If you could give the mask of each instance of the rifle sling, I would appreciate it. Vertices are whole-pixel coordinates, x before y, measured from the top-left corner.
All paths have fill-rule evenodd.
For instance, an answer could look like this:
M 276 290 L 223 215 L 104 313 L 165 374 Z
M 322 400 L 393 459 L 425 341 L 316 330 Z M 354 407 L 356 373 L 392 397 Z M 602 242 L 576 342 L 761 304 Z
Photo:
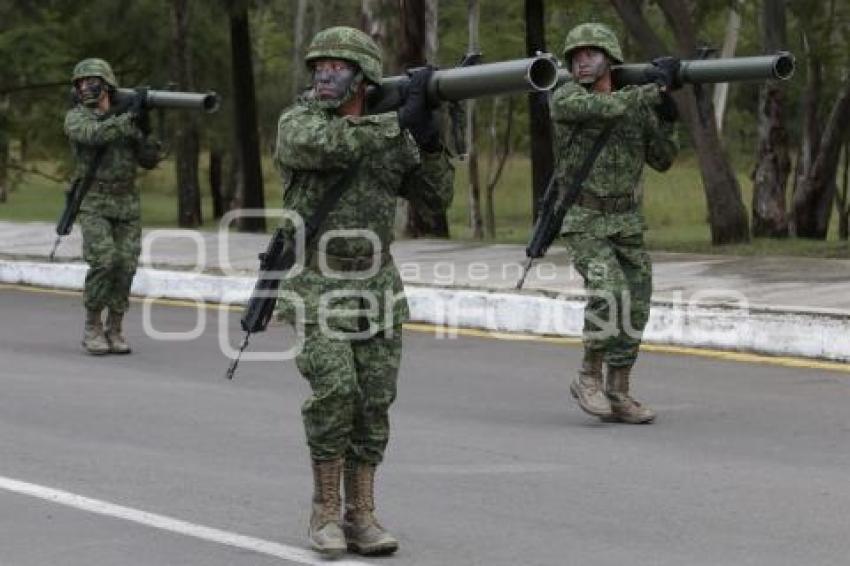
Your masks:
M 592 147 L 575 176 L 573 177 L 572 182 L 568 189 L 562 193 L 561 202 L 556 203 L 556 208 L 562 207 L 564 212 L 575 203 L 579 196 L 583 187 L 583 184 L 586 179 L 609 137 L 615 125 L 615 121 L 609 121 L 604 128 L 596 138 Z
M 97 147 L 94 156 L 87 166 L 85 173 L 80 183 L 79 189 L 80 195 L 77 201 L 80 205 L 83 199 L 90 188 L 95 178 L 96 173 L 102 161 L 106 151 L 107 145 L 102 145 Z
M 330 212 L 337 204 L 345 190 L 354 178 L 360 164 L 360 159 L 353 166 L 342 174 L 337 182 L 324 193 L 316 209 L 305 223 L 305 244 L 309 247 L 312 242 L 315 238 L 322 224 Z

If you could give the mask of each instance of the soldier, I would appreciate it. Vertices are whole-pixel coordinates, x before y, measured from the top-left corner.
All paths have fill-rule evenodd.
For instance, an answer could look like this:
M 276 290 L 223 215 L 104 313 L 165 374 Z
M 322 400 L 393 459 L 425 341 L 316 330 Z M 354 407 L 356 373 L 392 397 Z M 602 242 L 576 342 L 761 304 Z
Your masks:
M 285 207 L 308 221 L 327 191 L 342 190 L 341 196 L 323 222 L 313 246 L 308 246 L 304 271 L 284 282 L 283 290 L 302 298 L 304 346 L 295 361 L 313 391 L 301 410 L 312 463 L 314 492 L 308 535 L 312 548 L 327 555 L 337 555 L 348 549 L 364 555 L 388 554 L 397 550 L 399 542 L 379 524 L 374 515 L 374 479 L 377 466 L 382 462 L 389 435 L 388 409 L 395 398 L 402 343 L 401 326 L 408 318 L 408 308 L 399 274 L 390 253 L 397 196 L 413 201 L 418 211 L 440 213 L 448 207 L 453 194 L 453 169 L 441 144 L 436 113 L 426 102 L 426 84 L 433 71 L 426 69 L 413 74 L 407 98 L 399 111 L 364 116 L 366 86 L 382 80 L 382 60 L 379 48 L 369 36 L 351 27 L 332 27 L 317 33 L 307 50 L 306 63 L 312 75 L 312 89 L 293 106 L 283 111 L 279 121 L 275 160 L 282 175 Z M 280 317 L 296 324 L 293 302 L 282 296 L 278 306 Z M 344 483 L 344 515 L 341 522 L 340 478 Z
M 94 159 L 98 162 L 93 182 L 80 207 L 79 222 L 82 230 L 84 258 L 89 265 L 85 282 L 84 299 L 86 314 L 83 346 L 88 353 L 98 355 L 110 353 L 130 354 L 130 347 L 122 333 L 122 319 L 128 307 L 130 287 L 136 270 L 141 236 L 139 193 L 134 180 L 137 164 L 148 169 L 154 168 L 159 160 L 159 145 L 147 137 L 148 125 L 141 97 L 135 97 L 130 104 L 119 108 L 114 99 L 118 84 L 110 65 L 102 59 L 90 58 L 80 61 L 73 70 L 72 79 L 76 104 L 65 116 L 64 130 L 70 141 L 76 165 L 75 177 L 82 178 Z M 105 331 L 101 312 L 106 308 L 108 312 Z
M 677 82 L 678 60 L 671 57 L 655 59 L 647 77 L 649 84 L 619 88 L 612 81 L 611 67 L 623 60 L 618 40 L 609 27 L 596 23 L 578 25 L 567 34 L 564 57 L 573 79 L 557 89 L 551 101 L 551 111 L 555 129 L 556 175 L 567 184 L 596 146 L 600 148 L 575 204 L 565 216 L 562 232 L 576 268 L 583 277 L 588 298 L 585 310 L 583 363 L 579 376 L 570 386 L 571 392 L 585 412 L 603 419 L 636 424 L 653 422 L 656 413 L 630 397 L 629 380 L 649 314 L 652 287 L 650 258 L 644 248 L 643 233 L 645 226 L 638 190 L 644 163 L 661 172 L 670 167 L 677 152 L 675 124 L 677 113 L 669 91 L 680 86 Z M 603 384 L 603 361 L 607 366 L 607 381 Z

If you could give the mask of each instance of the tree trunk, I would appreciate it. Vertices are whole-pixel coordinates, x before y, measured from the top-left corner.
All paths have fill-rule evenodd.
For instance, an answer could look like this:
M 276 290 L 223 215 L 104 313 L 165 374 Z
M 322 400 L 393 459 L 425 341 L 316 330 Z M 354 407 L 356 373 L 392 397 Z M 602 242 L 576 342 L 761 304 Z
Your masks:
M 467 160 L 469 184 L 468 204 L 469 208 L 469 225 L 472 231 L 472 238 L 483 239 L 483 223 L 481 211 L 481 189 L 478 154 L 478 142 L 476 102 L 473 98 L 466 102 L 466 110 Z
M 724 151 L 717 131 L 712 100 L 706 89 L 698 85 L 685 87 L 674 96 L 683 119 L 692 138 L 699 162 L 708 209 L 712 243 L 716 245 L 745 242 L 749 240 L 748 218 L 742 199 L 740 186 Z M 658 36 L 653 32 L 643 14 L 639 5 L 629 0 L 610 0 L 629 31 L 651 58 L 671 53 Z M 688 6 L 681 0 L 658 0 L 658 4 L 676 39 L 679 51 L 689 56 L 696 51 L 696 36 Z
M 253 74 L 250 29 L 247 6 L 237 1 L 231 4 L 230 23 L 230 35 L 231 39 L 234 111 L 237 147 L 241 154 L 239 159 L 241 175 L 242 194 L 241 207 L 261 213 L 265 210 L 257 121 L 256 98 Z M 239 223 L 239 230 L 249 232 L 265 232 L 266 224 L 264 216 L 242 217 Z
M 500 99 L 496 98 L 493 102 L 490 129 L 491 140 L 487 171 L 487 183 L 485 191 L 485 225 L 487 237 L 494 239 L 496 235 L 496 225 L 494 192 L 504 170 L 505 163 L 511 152 L 511 141 L 514 111 L 514 97 L 508 97 L 508 104 L 505 121 L 506 125 L 503 140 L 499 143 L 498 134 L 496 126 Z M 499 156 L 495 155 L 499 150 Z M 501 146 L 501 150 L 496 149 Z
M 186 228 L 193 228 L 202 225 L 201 198 L 198 171 L 200 144 L 198 128 L 193 112 L 179 112 L 174 118 L 176 126 L 175 137 L 175 164 L 178 199 L 178 226 Z M 173 0 L 173 43 L 172 76 L 178 91 L 194 91 L 191 60 L 191 53 L 188 43 L 190 19 L 189 0 Z
M 797 233 L 798 237 L 826 239 L 833 205 L 837 189 L 836 178 L 840 157 L 840 151 L 845 134 L 845 128 L 850 119 L 850 79 L 844 83 L 828 117 L 819 146 L 819 150 L 809 174 L 802 178 L 794 198 L 794 205 Z
M 436 22 L 428 22 L 429 18 L 437 15 L 430 12 L 435 8 L 433 1 L 423 0 L 400 0 L 400 19 L 401 37 L 397 58 L 398 68 L 417 67 L 422 66 L 428 63 L 426 48 L 430 42 L 433 48 L 436 41 Z M 404 233 L 410 237 L 438 237 L 445 238 L 449 237 L 448 221 L 445 213 L 434 215 L 423 216 L 415 207 L 414 203 L 408 202 L 407 209 L 407 225 Z M 433 37 L 428 37 L 429 27 Z
M 312 36 L 319 32 L 322 28 L 323 24 L 323 14 L 322 9 L 323 3 L 319 1 L 311 2 L 312 14 L 312 20 L 311 24 Z M 369 0 L 364 0 L 365 2 Z
M 362 0 L 361 7 L 361 29 L 376 41 L 380 45 L 386 47 L 384 44 L 386 37 L 386 25 L 380 13 L 380 7 L 377 5 L 380 0 Z
M 816 196 L 812 194 L 812 188 L 807 179 L 811 177 L 815 160 L 820 150 L 821 134 L 821 123 L 818 114 L 823 85 L 823 69 L 821 59 L 809 43 L 808 36 L 803 33 L 803 45 L 807 66 L 806 86 L 803 93 L 803 111 L 802 138 L 795 173 L 795 180 L 789 229 L 793 236 L 813 237 L 816 213 L 814 213 Z
M 768 81 L 760 88 L 757 160 L 753 174 L 752 229 L 754 237 L 786 237 L 788 233 L 786 206 L 787 184 L 791 168 L 789 135 L 785 127 L 785 94 L 778 81 Z M 772 53 L 787 47 L 786 34 L 785 0 L 764 0 L 761 25 L 762 33 L 762 48 L 765 53 Z
M 476 103 L 475 99 L 468 99 L 466 103 L 466 136 L 469 188 L 468 198 L 469 212 L 469 225 L 472 231 L 472 237 L 476 239 L 483 239 L 483 224 L 481 212 L 480 181 L 478 154 Z M 479 0 L 468 0 L 468 53 L 479 53 L 479 31 L 480 9 Z
M 305 22 L 307 6 L 307 0 L 297 0 L 296 14 L 294 21 L 293 40 L 292 63 L 292 98 L 293 100 L 300 94 L 303 87 L 304 78 L 304 63 L 303 59 Z
M 8 164 L 10 156 L 8 130 L 9 132 L 9 123 L 8 116 L 9 102 L 8 95 L 0 95 L 0 203 L 5 203 L 8 198 Z
M 528 93 L 529 114 L 530 148 L 532 167 L 532 207 L 533 213 L 532 224 L 537 217 L 544 193 L 554 169 L 554 156 L 552 142 L 552 128 L 547 93 Z M 528 56 L 533 56 L 538 52 L 547 52 L 545 37 L 544 0 L 525 0 L 525 19 L 526 51 Z
M 225 208 L 223 188 L 223 156 L 221 150 L 215 149 L 210 151 L 209 156 L 209 180 L 213 209 L 213 217 L 217 220 L 221 219 L 225 212 Z
M 839 239 L 846 241 L 850 238 L 850 202 L 848 202 L 848 195 L 850 195 L 850 142 L 846 142 L 844 146 L 844 165 L 842 189 L 838 199 L 839 209 L 838 207 L 839 225 Z
M 733 0 L 729 8 L 729 15 L 723 45 L 721 51 L 721 57 L 726 58 L 734 56 L 735 50 L 737 44 L 741 23 L 740 9 L 742 0 Z M 715 85 L 714 90 L 715 121 L 718 132 L 722 132 L 727 99 L 730 84 L 728 82 Z M 766 3 L 772 0 L 765 0 Z

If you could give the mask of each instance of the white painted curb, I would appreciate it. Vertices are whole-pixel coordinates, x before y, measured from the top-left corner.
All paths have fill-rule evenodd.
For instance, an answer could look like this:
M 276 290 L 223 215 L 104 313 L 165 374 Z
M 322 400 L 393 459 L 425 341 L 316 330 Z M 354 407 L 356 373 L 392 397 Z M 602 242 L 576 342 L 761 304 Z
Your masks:
M 704 302 L 653 301 L 650 320 L 644 335 L 645 342 L 758 352 L 767 354 L 797 356 L 850 362 L 850 312 L 776 307 L 751 307 L 742 301 L 710 302 L 708 296 Z M 406 289 L 413 321 L 442 325 L 449 334 L 453 327 L 566 336 L 581 336 L 584 300 L 579 296 L 427 287 L 408 285 Z M 247 303 L 255 281 L 254 277 L 227 277 L 193 272 L 140 268 L 134 280 L 132 294 L 141 296 L 233 304 Z M 79 290 L 83 288 L 87 266 L 79 263 L 48 263 L 0 260 L 0 282 L 6 283 Z

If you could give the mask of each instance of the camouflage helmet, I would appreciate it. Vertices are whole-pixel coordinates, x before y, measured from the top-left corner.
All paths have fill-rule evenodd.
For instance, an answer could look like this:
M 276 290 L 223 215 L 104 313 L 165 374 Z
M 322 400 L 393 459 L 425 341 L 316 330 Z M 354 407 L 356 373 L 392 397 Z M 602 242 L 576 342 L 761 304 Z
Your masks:
M 88 58 L 79 62 L 73 69 L 71 81 L 74 83 L 78 80 L 85 77 L 99 77 L 108 85 L 114 89 L 118 89 L 118 83 L 109 63 L 102 59 L 96 58 Z
M 602 50 L 611 59 L 618 64 L 623 64 L 623 59 L 622 52 L 617 38 L 614 32 L 606 25 L 599 23 L 586 23 L 577 26 L 570 31 L 566 37 L 563 55 L 569 65 L 571 58 L 571 52 L 578 48 L 587 47 L 593 47 Z
M 305 57 L 305 62 L 309 65 L 315 60 L 324 58 L 331 59 L 341 59 L 357 64 L 362 71 L 366 79 L 373 83 L 378 84 L 382 77 L 382 57 L 380 49 L 373 39 L 365 33 L 357 29 L 343 26 L 328 28 L 317 33 L 310 44 Z

